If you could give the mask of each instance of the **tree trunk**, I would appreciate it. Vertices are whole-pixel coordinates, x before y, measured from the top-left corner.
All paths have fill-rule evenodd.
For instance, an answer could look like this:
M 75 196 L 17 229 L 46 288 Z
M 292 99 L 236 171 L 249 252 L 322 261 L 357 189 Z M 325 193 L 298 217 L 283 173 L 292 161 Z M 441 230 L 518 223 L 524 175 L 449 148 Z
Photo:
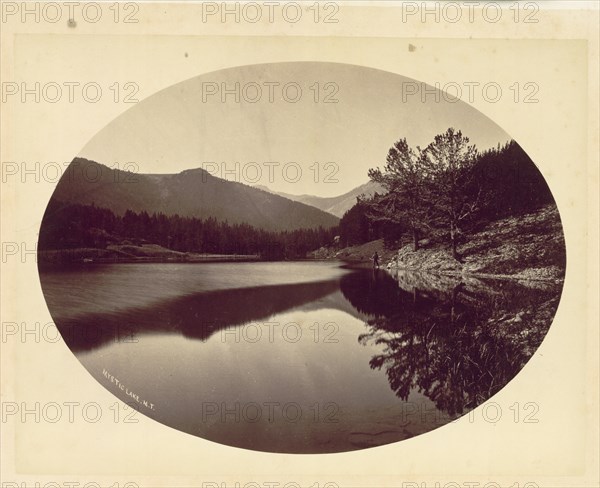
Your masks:
M 413 228 L 413 250 L 416 251 L 419 249 L 419 239 L 418 232 L 417 230 Z
M 452 254 L 453 258 L 457 259 L 458 260 L 457 246 L 456 239 L 456 227 L 454 223 L 455 222 L 451 222 L 450 227 L 450 236 L 451 240 Z

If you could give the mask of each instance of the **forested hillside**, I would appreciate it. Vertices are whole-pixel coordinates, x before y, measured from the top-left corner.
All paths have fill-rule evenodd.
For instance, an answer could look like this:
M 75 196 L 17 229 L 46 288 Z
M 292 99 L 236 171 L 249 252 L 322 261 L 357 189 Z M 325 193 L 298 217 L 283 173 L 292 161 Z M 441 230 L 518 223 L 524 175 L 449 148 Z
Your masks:
M 247 224 L 231 224 L 211 218 L 205 220 L 174 215 L 168 216 L 162 213 L 134 212 L 128 209 L 121 217 L 108 209 L 89 205 L 69 204 L 52 199 L 47 208 L 40 231 L 38 247 L 40 251 L 89 248 L 102 249 L 116 245 L 138 246 L 142 244 L 156 244 L 173 251 L 200 253 L 257 255 L 264 259 L 305 258 L 307 252 L 332 242 L 337 228 L 326 229 L 322 228 L 274 232 L 255 228 Z

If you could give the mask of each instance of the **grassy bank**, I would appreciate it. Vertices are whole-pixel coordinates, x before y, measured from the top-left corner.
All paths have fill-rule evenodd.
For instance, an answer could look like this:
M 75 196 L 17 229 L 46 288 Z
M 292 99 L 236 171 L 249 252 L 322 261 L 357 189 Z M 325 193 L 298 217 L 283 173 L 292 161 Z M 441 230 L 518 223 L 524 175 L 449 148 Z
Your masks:
M 258 255 L 246 255 L 204 254 L 174 251 L 155 244 L 142 244 L 138 245 L 128 244 L 110 245 L 105 248 L 80 248 L 53 250 L 42 250 L 38 252 L 38 263 L 47 266 L 82 263 L 115 263 L 148 262 L 216 262 L 239 261 L 252 261 L 261 259 Z
M 527 280 L 563 280 L 565 269 L 565 253 L 563 232 L 557 208 L 553 205 L 548 205 L 536 211 L 517 217 L 512 217 L 489 223 L 467 236 L 462 236 L 462 243 L 458 246 L 459 260 L 453 258 L 446 239 L 442 238 L 420 240 L 420 249 L 414 252 L 412 244 L 407 244 L 395 249 L 386 249 L 383 240 L 379 240 L 338 250 L 322 248 L 314 253 L 313 257 L 345 260 L 352 262 L 368 262 L 376 250 L 380 256 L 380 261 L 385 268 L 433 272 L 451 275 L 463 275 L 522 279 Z

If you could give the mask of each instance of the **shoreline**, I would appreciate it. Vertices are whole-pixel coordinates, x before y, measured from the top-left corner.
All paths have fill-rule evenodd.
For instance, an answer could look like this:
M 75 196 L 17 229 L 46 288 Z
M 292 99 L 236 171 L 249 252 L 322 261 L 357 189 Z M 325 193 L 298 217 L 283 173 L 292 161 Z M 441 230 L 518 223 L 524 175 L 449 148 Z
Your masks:
M 390 273 L 393 271 L 400 271 L 418 274 L 425 274 L 441 276 L 461 278 L 461 277 L 468 278 L 494 279 L 520 281 L 535 281 L 551 283 L 559 283 L 564 282 L 564 278 L 554 278 L 521 276 L 517 274 L 512 275 L 508 274 L 479 273 L 442 271 L 433 269 L 426 269 L 406 267 L 393 267 L 381 266 L 378 268 L 372 268 L 371 261 L 347 261 L 338 259 L 339 261 L 347 263 L 349 268 L 369 269 L 376 269 Z
M 174 251 L 167 252 L 156 255 L 125 255 L 95 248 L 63 249 L 39 251 L 37 255 L 39 267 L 48 267 L 88 266 L 97 264 L 166 263 L 191 263 L 240 262 L 259 262 L 263 260 L 259 255 L 225 254 L 208 254 L 178 253 Z
M 547 283 L 564 283 L 566 268 L 565 246 L 560 217 L 555 205 L 547 205 L 531 213 L 502 219 L 485 224 L 464 238 L 458 246 L 458 260 L 454 257 L 443 234 L 430 236 L 419 241 L 419 247 L 415 251 L 412 243 L 400 242 L 385 244 L 383 238 L 342 248 L 335 245 L 320 248 L 295 261 L 334 261 L 351 268 L 372 268 L 372 257 L 376 252 L 379 256 L 380 268 L 389 272 L 400 271 L 468 279 L 493 279 Z M 85 247 L 69 249 L 41 250 L 37 254 L 39 267 L 50 267 L 83 266 L 96 264 L 153 263 L 288 262 L 286 259 L 270 259 L 259 255 L 180 252 L 154 244 L 131 244 L 127 243 L 103 248 Z
M 488 223 L 464 238 L 458 246 L 459 259 L 454 258 L 444 235 L 436 235 L 420 240 L 418 249 L 414 250 L 413 243 L 400 242 L 386 248 L 383 238 L 342 248 L 321 248 L 313 253 L 314 257 L 329 259 L 340 259 L 359 266 L 372 266 L 371 258 L 376 252 L 379 256 L 380 268 L 388 270 L 400 270 L 419 273 L 432 273 L 444 276 L 489 279 L 503 279 L 560 283 L 565 281 L 566 261 L 564 239 L 559 215 L 555 205 L 548 205 L 530 213 L 514 217 L 509 217 Z
M 46 268 L 59 267 L 75 267 L 109 264 L 152 264 L 159 263 L 182 264 L 223 263 L 233 263 L 262 262 L 266 263 L 279 262 L 339 262 L 343 268 L 354 269 L 374 269 L 370 260 L 363 259 L 357 260 L 336 257 L 324 258 L 312 258 L 288 260 L 263 260 L 259 256 L 247 255 L 204 255 L 187 259 L 178 259 L 159 257 L 105 258 L 97 258 L 90 261 L 83 261 L 79 260 L 62 262 L 40 260 L 39 265 Z M 447 271 L 435 269 L 425 269 L 417 267 L 380 265 L 377 270 L 388 272 L 399 271 L 418 274 L 433 275 L 460 278 L 472 278 L 523 281 L 535 281 L 551 283 L 559 283 L 564 282 L 564 277 L 560 278 L 533 276 L 525 276 L 517 274 L 493 273 L 482 273 L 463 271 Z

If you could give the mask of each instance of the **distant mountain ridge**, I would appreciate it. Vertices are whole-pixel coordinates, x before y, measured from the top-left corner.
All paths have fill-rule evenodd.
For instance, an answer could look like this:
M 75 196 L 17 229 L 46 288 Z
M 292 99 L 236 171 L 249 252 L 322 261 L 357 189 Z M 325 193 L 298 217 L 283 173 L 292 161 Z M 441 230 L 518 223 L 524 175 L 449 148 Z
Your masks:
M 344 194 L 334 197 L 321 197 L 310 195 L 295 195 L 282 192 L 276 192 L 265 186 L 257 185 L 255 188 L 278 195 L 291 200 L 312 206 L 340 218 L 352 207 L 356 204 L 357 197 L 364 195 L 370 197 L 376 192 L 383 193 L 384 191 L 383 187 L 377 183 L 370 181 Z
M 244 223 L 266 230 L 279 231 L 321 227 L 328 228 L 336 226 L 340 221 L 337 217 L 312 206 L 243 184 L 218 178 L 202 169 L 190 169 L 177 174 L 139 174 L 110 168 L 102 164 L 82 158 L 75 158 L 57 185 L 53 198 L 62 202 L 96 206 L 109 209 L 119 215 L 123 215 L 127 209 L 136 212 L 160 213 L 205 219 L 212 217 L 231 224 Z

